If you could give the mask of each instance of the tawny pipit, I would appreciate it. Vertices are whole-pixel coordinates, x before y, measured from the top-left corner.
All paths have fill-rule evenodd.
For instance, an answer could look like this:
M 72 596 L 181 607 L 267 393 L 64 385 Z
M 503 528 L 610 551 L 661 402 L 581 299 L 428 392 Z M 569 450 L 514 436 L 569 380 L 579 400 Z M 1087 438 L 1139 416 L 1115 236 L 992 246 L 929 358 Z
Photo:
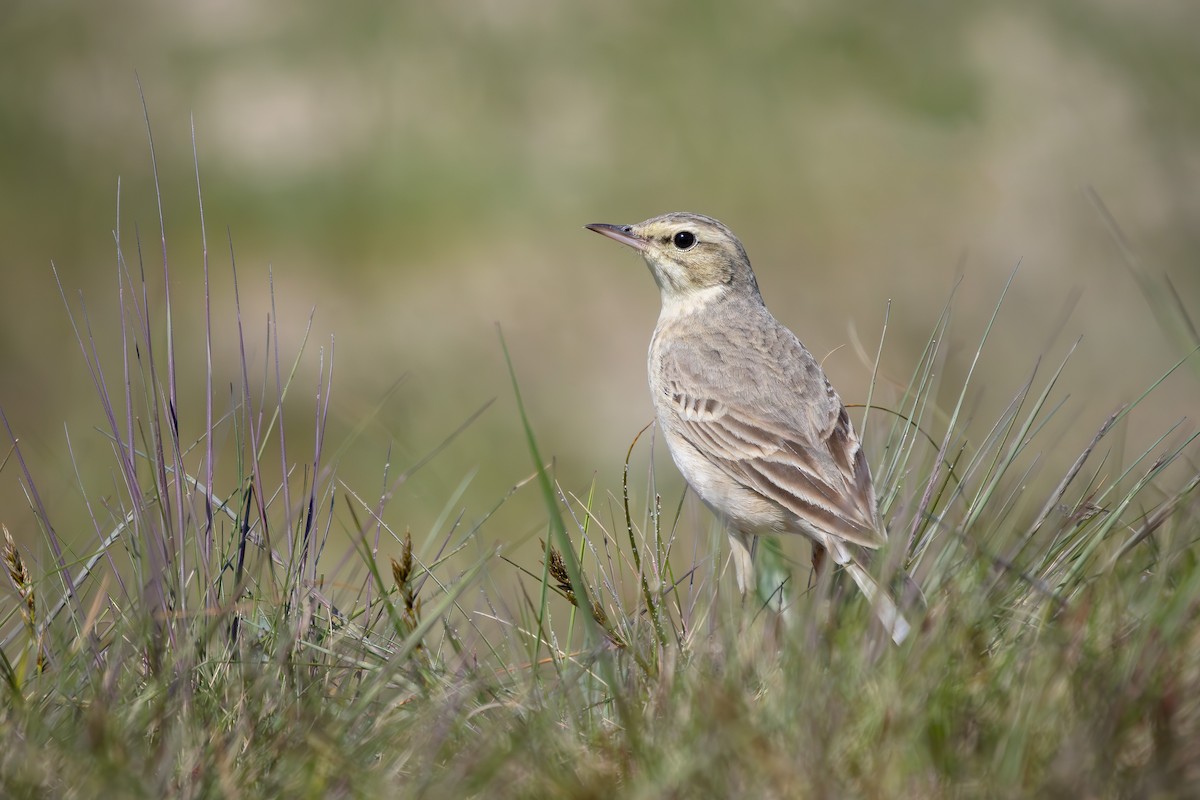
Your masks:
M 752 584 L 751 535 L 774 532 L 803 534 L 813 540 L 816 563 L 823 549 L 849 572 L 896 643 L 902 642 L 910 629 L 893 601 L 865 568 L 864 550 L 880 548 L 886 539 L 868 466 L 844 405 L 809 350 L 766 309 L 744 247 L 731 231 L 715 219 L 691 213 L 671 213 L 633 225 L 590 224 L 587 228 L 631 247 L 642 254 L 661 292 L 662 309 L 649 348 L 649 384 L 660 430 L 679 470 L 702 501 L 727 521 L 737 581 L 743 594 Z

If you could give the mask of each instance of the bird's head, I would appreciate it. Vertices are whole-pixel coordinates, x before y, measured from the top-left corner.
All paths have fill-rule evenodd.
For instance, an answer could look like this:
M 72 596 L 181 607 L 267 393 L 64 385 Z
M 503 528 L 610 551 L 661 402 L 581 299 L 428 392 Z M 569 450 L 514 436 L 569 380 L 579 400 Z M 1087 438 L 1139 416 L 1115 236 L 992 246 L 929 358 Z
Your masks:
M 631 225 L 589 224 L 587 228 L 636 249 L 643 256 L 661 292 L 664 306 L 690 306 L 710 300 L 729 291 L 748 292 L 756 296 L 760 293 L 746 253 L 738 238 L 722 223 L 712 218 L 694 213 L 673 212 Z

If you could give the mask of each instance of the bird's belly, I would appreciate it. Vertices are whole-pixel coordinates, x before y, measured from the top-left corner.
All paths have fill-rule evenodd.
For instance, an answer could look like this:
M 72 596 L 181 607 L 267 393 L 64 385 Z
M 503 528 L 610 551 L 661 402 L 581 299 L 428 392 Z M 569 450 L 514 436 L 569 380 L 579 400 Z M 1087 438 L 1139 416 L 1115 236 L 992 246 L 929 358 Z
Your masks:
M 785 514 L 779 505 L 732 478 L 694 450 L 694 448 L 677 434 L 664 429 L 664 436 L 673 460 L 689 486 L 714 513 L 728 520 L 732 526 L 745 533 L 780 531 L 785 529 Z

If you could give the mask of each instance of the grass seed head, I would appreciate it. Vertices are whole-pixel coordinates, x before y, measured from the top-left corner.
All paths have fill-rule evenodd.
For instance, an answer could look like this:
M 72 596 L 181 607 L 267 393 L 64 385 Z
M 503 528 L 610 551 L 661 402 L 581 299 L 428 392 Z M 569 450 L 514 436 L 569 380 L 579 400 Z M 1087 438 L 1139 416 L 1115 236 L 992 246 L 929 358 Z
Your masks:
M 399 560 L 392 558 L 391 563 L 392 575 L 397 589 L 403 599 L 406 619 L 414 623 L 418 619 L 420 610 L 420 601 L 417 595 L 417 587 L 412 583 L 413 573 L 413 563 L 411 531 L 407 531 L 402 546 L 401 554 Z
M 25 603 L 22 613 L 26 623 L 31 627 L 35 624 L 36 616 L 36 600 L 34 588 L 29 573 L 12 536 L 7 526 L 2 526 L 5 542 L 3 559 L 8 573 L 15 587 Z

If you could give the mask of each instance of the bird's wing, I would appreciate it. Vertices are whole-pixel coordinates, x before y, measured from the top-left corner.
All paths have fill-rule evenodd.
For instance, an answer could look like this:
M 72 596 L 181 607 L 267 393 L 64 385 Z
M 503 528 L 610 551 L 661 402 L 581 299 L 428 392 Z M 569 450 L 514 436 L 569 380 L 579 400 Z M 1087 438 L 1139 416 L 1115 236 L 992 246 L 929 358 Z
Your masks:
M 812 356 L 788 330 L 779 326 L 777 339 L 764 348 L 737 348 L 738 356 L 758 363 L 744 361 L 732 370 L 723 352 L 732 352 L 729 348 L 680 346 L 664 348 L 661 360 L 663 401 L 676 417 L 678 432 L 694 449 L 731 478 L 776 503 L 808 525 L 834 537 L 869 548 L 882 546 L 885 540 L 866 459 L 844 406 Z M 717 386 L 715 375 L 729 384 Z

